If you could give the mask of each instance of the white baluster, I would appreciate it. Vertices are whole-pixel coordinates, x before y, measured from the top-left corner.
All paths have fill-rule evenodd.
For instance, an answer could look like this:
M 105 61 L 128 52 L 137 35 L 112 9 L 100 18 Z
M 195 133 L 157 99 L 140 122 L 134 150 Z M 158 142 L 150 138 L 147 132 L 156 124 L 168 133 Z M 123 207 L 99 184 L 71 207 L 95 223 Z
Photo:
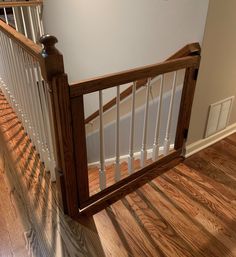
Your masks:
M 144 120 L 143 137 L 142 141 L 141 156 L 141 167 L 144 167 L 147 157 L 147 134 L 148 126 L 149 108 L 149 104 L 150 88 L 151 78 L 149 78 L 147 83 L 146 94 L 146 100 L 145 109 Z
M 28 56 L 29 55 L 24 52 L 23 53 L 25 65 L 25 76 L 27 83 L 27 87 L 26 92 L 28 91 L 27 95 L 29 95 L 29 106 L 28 110 L 30 115 L 30 123 L 33 134 L 31 139 L 38 150 L 39 147 L 39 143 L 38 136 L 36 129 L 38 126 L 38 120 L 36 115 L 34 98 L 32 86 L 32 79 L 31 68 L 29 61 Z
M 18 83 L 18 88 L 20 97 L 21 107 L 21 120 L 23 124 L 23 125 L 27 130 L 26 125 L 26 112 L 25 114 L 26 106 L 26 96 L 24 91 L 23 90 L 24 86 L 23 83 L 23 78 L 20 66 L 22 65 L 19 60 L 19 46 L 15 44 L 13 44 L 13 49 L 15 56 L 15 61 L 17 73 Z
M 12 7 L 12 9 L 14 21 L 16 31 L 18 31 L 19 30 L 18 25 L 17 19 L 16 16 L 15 7 Z
M 177 72 L 178 71 L 174 72 L 173 84 L 172 89 L 170 102 L 168 116 L 167 122 L 166 133 L 164 143 L 164 155 L 167 155 L 169 153 L 170 143 L 170 133 L 172 117 L 173 107 L 175 95 L 176 88 L 176 84 Z
M 117 90 L 116 105 L 116 153 L 115 170 L 115 180 L 116 182 L 120 180 L 121 176 L 120 169 L 120 149 L 119 151 L 120 143 L 120 86 L 117 86 Z
M 4 50 L 6 55 L 6 59 L 8 74 L 7 72 L 8 80 L 9 96 L 11 100 L 11 104 L 14 109 L 17 113 L 16 105 L 15 92 L 15 83 L 14 69 L 13 65 L 12 58 L 9 46 L 10 46 L 10 39 L 4 35 L 3 38 L 3 44 L 5 49 Z M 9 71 L 12 71 L 12 73 L 11 75 Z
M 20 11 L 23 25 L 24 33 L 25 36 L 28 37 L 28 34 L 25 20 L 23 7 L 20 7 Z
M 103 95 L 101 89 L 99 92 L 99 110 L 100 128 L 100 166 L 99 173 L 100 185 L 100 189 L 102 190 L 106 188 L 106 182 L 105 165 L 104 142 L 104 135 L 103 118 Z
M 4 12 L 4 17 L 7 24 L 9 24 L 8 16 L 7 13 L 6 8 L 3 8 Z
M 39 94 L 40 103 L 41 111 L 42 118 L 41 119 L 43 130 L 43 143 L 45 151 L 45 165 L 48 170 L 50 170 L 51 176 L 51 180 L 54 181 L 56 180 L 55 167 L 54 153 L 53 144 L 53 138 L 52 131 L 50 127 L 50 123 L 48 114 L 49 110 L 47 109 L 46 98 L 44 91 L 44 86 L 41 75 L 40 71 L 39 64 L 37 64 L 37 70 L 36 68 L 37 73 Z M 53 119 L 53 117 L 50 118 Z
M 7 59 L 6 52 L 5 40 L 4 37 L 5 37 L 3 33 L 0 33 L 1 43 L 1 55 L 3 63 L 4 75 L 3 80 L 4 78 L 5 87 L 6 97 L 9 103 L 12 104 L 12 100 L 10 95 L 9 80 L 10 82 L 9 76 L 9 72 L 8 62 L 9 60 Z
M 128 170 L 129 174 L 133 173 L 134 169 L 134 134 L 135 116 L 135 106 L 136 90 L 136 86 L 137 82 L 135 82 L 133 83 L 132 92 L 132 101 L 131 116 L 130 133 L 129 153 L 128 162 Z
M 159 155 L 159 149 L 160 145 L 159 143 L 160 137 L 159 139 L 160 129 L 161 113 L 162 107 L 163 89 L 164 79 L 164 75 L 161 75 L 160 87 L 159 98 L 159 104 L 158 104 L 156 120 L 155 134 L 153 147 L 152 160 L 155 161 L 158 159 Z
M 36 14 L 39 26 L 40 36 L 44 35 L 44 28 L 41 16 L 41 6 L 36 6 Z
M 36 36 L 34 24 L 32 14 L 31 8 L 29 5 L 27 8 L 29 16 L 30 23 L 29 24 L 31 31 L 32 36 L 32 40 L 36 43 Z
M 58 163 L 56 149 L 56 143 L 54 127 L 53 120 L 53 116 L 52 107 L 51 103 L 50 94 L 48 90 L 48 85 L 45 81 L 44 84 L 44 90 L 43 90 L 45 93 L 45 105 L 47 112 L 47 123 L 49 139 L 49 144 L 51 147 L 50 146 L 51 167 L 50 172 L 51 170 L 51 180 L 53 181 L 57 180 L 56 179 L 55 169 Z
M 13 87 L 13 94 L 15 102 L 15 110 L 19 118 L 20 116 L 21 118 L 22 110 L 22 105 L 19 92 L 18 82 L 18 78 L 17 74 L 15 58 L 14 54 L 13 43 L 11 39 L 8 39 L 8 46 L 9 56 L 8 56 L 11 66 L 11 76 L 13 80 L 12 89 Z
M 30 94 L 28 88 L 28 82 L 26 72 L 26 64 L 22 48 L 18 47 L 17 50 L 17 54 L 19 61 L 20 65 L 19 67 L 19 71 L 21 75 L 22 81 L 22 92 L 25 96 L 24 101 L 25 99 L 25 108 L 24 112 L 25 112 L 24 118 L 25 128 L 27 132 L 31 139 L 32 141 L 33 139 L 33 130 L 31 110 Z
M 43 115 L 44 120 L 44 124 L 46 133 L 46 143 L 48 148 L 49 154 L 49 164 L 50 168 L 49 168 L 51 176 L 51 180 L 54 181 L 56 180 L 55 168 L 56 166 L 56 158 L 55 160 L 56 155 L 55 136 L 53 124 L 53 119 L 50 98 L 47 87 L 45 93 L 45 87 L 49 86 L 46 84 L 45 86 L 45 82 L 43 83 L 42 79 L 41 79 L 40 86 L 42 97 L 42 104 L 44 116 Z M 40 78 L 42 77 L 39 75 Z
M 37 32 L 37 36 L 41 37 L 43 35 L 42 32 L 40 20 L 40 19 L 39 15 L 38 17 L 37 6 L 33 8 L 32 8 L 34 19 L 34 24 L 36 25 L 34 25 Z
M 42 109 L 41 104 L 38 87 L 38 81 L 36 77 L 35 68 L 36 63 L 34 62 L 33 58 L 29 57 L 30 67 L 31 65 L 32 81 L 32 90 L 34 98 L 35 105 L 35 109 L 36 113 L 35 114 L 37 118 L 37 125 L 36 129 L 38 137 L 38 142 L 40 149 L 39 151 L 42 159 L 45 164 L 46 169 L 49 170 L 48 156 L 46 150 L 45 151 L 46 147 L 45 145 L 46 139 L 44 125 L 42 114 Z

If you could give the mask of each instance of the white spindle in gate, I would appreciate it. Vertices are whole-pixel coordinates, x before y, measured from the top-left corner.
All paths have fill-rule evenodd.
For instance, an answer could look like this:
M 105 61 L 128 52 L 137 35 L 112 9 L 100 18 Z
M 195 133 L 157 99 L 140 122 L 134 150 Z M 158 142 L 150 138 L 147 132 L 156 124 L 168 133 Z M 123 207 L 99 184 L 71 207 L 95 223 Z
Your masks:
M 120 86 L 117 86 L 117 90 L 116 105 L 116 153 L 115 170 L 115 180 L 116 182 L 119 181 L 121 176 L 120 171 L 120 137 Z
M 160 88 L 159 97 L 159 101 L 157 111 L 156 121 L 155 134 L 153 147 L 152 160 L 155 161 L 158 159 L 159 155 L 159 146 L 160 148 L 159 142 L 160 138 L 159 137 L 160 133 L 160 129 L 161 113 L 162 107 L 163 89 L 164 79 L 164 75 L 161 75 Z
M 169 153 L 170 145 L 170 133 L 172 117 L 174 101 L 175 97 L 176 85 L 177 72 L 178 71 L 174 72 L 173 83 L 172 89 L 170 102 L 169 107 L 168 117 L 167 122 L 166 133 L 164 143 L 164 155 L 167 155 Z
M 99 173 L 100 185 L 100 189 L 102 190 L 106 188 L 106 182 L 105 165 L 105 161 L 104 144 L 104 134 L 103 117 L 103 94 L 101 89 L 99 92 L 99 111 L 100 129 L 100 166 Z
M 151 78 L 148 78 L 148 80 L 146 88 L 146 97 L 145 110 L 144 119 L 143 136 L 142 140 L 141 157 L 141 167 L 144 167 L 147 157 L 147 134 L 148 126 L 149 108 L 149 102 L 150 90 Z
M 129 151 L 128 162 L 128 171 L 130 175 L 134 170 L 134 134 L 135 116 L 135 106 L 136 90 L 136 86 L 137 82 L 135 82 L 133 83 L 132 92 L 132 101 L 131 116 L 130 133 Z

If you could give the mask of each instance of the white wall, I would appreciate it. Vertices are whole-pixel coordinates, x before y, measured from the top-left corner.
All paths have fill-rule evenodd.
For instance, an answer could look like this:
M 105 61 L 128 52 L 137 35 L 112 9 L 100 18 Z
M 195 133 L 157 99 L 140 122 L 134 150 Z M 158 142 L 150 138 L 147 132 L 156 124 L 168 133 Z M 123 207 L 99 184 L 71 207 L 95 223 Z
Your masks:
M 70 81 L 75 81 L 83 79 L 136 67 L 161 61 L 186 44 L 195 41 L 202 41 L 208 5 L 208 0 L 101 0 L 45 0 L 44 15 L 44 19 L 46 27 L 46 32 L 57 36 L 59 40 L 58 46 L 64 55 L 65 65 Z M 86 99 L 86 113 L 87 115 L 97 109 L 97 100 L 92 96 Z M 115 93 L 111 91 L 106 93 L 106 100 Z
M 208 115 L 209 105 L 218 101 L 232 96 L 236 96 L 236 75 L 235 71 L 236 67 L 236 35 L 235 31 L 236 25 L 236 17 L 235 13 L 236 7 L 236 0 L 230 0 L 225 1 L 219 0 L 210 0 L 209 11 L 207 19 L 206 30 L 203 43 L 201 64 L 199 74 L 194 101 L 190 126 L 188 142 L 190 144 L 203 138 L 206 126 L 206 123 Z M 235 124 L 236 122 L 236 105 L 234 100 L 234 104 L 230 120 L 230 125 Z

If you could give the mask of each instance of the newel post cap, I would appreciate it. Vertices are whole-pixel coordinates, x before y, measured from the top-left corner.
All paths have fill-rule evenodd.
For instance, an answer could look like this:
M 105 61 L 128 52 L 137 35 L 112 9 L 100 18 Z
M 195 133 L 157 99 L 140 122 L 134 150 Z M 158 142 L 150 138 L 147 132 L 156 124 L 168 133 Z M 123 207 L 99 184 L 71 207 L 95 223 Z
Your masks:
M 59 52 L 56 48 L 55 46 L 57 42 L 58 44 L 58 39 L 54 36 L 47 34 L 45 35 L 43 35 L 39 40 L 39 41 L 43 46 L 44 47 L 42 51 L 42 55 L 46 55 L 47 57 L 47 55 L 58 54 Z
M 56 37 L 48 34 L 43 36 L 39 39 L 39 41 L 43 46 L 43 48 L 41 53 L 43 58 L 42 61 L 42 74 L 45 80 L 48 82 L 52 81 L 53 77 L 60 74 L 64 74 L 64 68 L 63 57 L 61 53 L 57 50 L 55 46 L 58 41 Z

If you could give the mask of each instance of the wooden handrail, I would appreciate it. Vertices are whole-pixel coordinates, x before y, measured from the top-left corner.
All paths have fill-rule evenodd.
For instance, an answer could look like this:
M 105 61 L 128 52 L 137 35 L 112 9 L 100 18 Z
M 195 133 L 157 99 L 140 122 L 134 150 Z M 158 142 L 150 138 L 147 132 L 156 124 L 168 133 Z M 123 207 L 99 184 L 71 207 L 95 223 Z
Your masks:
M 181 58 L 175 59 L 152 65 L 145 66 L 140 68 L 132 69 L 127 71 L 116 73 L 106 76 L 104 76 L 93 79 L 86 80 L 79 83 L 70 85 L 70 97 L 77 97 L 86 94 L 91 93 L 120 85 L 147 78 L 148 77 L 154 77 L 166 73 L 186 68 L 193 67 L 198 67 L 200 60 L 200 56 L 189 56 Z
M 201 51 L 201 47 L 200 47 L 199 43 L 190 43 L 192 44 L 188 44 L 179 50 L 167 59 L 168 60 L 176 59 L 179 58 L 189 56 L 195 55 L 199 55 Z
M 192 55 L 199 54 L 201 50 L 199 43 L 190 43 L 192 44 L 188 44 L 176 52 L 176 53 L 169 57 L 166 61 L 184 57 Z M 132 86 L 130 86 L 120 94 L 120 99 L 121 101 L 131 95 L 132 91 Z M 103 112 L 107 111 L 113 107 L 116 103 L 116 97 L 115 97 L 103 106 Z M 85 119 L 85 124 L 87 124 L 99 116 L 99 110 L 96 111 Z M 136 86 L 136 90 L 140 89 L 142 87 L 146 85 L 147 79 L 143 79 L 143 80 L 138 81 Z
M 4 2 L 0 2 L 0 8 L 4 8 L 17 7 L 32 6 L 36 6 L 44 4 L 43 3 L 43 1 L 41 0 L 36 0 L 34 1 L 20 1 Z
M 38 60 L 40 61 L 42 60 L 42 56 L 41 54 L 42 48 L 31 40 L 27 38 L 22 34 L 18 32 L 13 28 L 4 22 L 5 21 L 0 20 L 0 30 L 9 37 L 15 42 L 19 45 L 32 56 Z

